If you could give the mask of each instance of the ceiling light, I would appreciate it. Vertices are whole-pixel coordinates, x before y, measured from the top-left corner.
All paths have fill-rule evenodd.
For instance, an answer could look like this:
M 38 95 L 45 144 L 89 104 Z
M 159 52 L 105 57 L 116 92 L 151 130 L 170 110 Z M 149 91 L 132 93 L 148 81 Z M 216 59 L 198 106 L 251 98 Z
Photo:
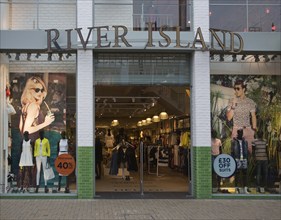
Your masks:
M 119 121 L 118 120 L 114 120 L 111 122 L 111 126 L 115 126 L 119 125 Z
M 154 115 L 152 118 L 152 122 L 159 122 L 160 120 L 160 119 L 158 115 Z
M 146 120 L 142 120 L 142 125 L 147 125 L 147 124 Z
M 142 122 L 140 121 L 138 121 L 137 126 L 140 126 L 138 127 L 142 126 Z
M 162 120 L 168 119 L 168 114 L 166 112 L 162 112 L 159 114 L 159 118 Z
M 146 123 L 148 124 L 152 123 L 152 119 L 150 118 L 146 118 Z

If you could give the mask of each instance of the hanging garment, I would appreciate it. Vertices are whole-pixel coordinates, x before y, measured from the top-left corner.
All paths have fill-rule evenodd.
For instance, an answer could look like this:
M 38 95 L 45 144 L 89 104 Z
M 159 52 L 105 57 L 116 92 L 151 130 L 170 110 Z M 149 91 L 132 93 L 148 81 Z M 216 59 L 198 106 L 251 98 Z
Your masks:
M 31 140 L 26 141 L 24 140 L 23 139 L 22 146 L 22 151 L 20 159 L 19 166 L 33 166 L 32 152 L 31 141 Z
M 129 147 L 127 148 L 125 153 L 128 166 L 127 165 L 127 170 L 130 171 L 138 171 L 137 161 L 136 158 L 135 153 L 135 149 L 133 147 Z
M 112 156 L 111 161 L 109 174 L 112 175 L 117 175 L 118 173 L 118 152 L 116 149 L 112 151 Z

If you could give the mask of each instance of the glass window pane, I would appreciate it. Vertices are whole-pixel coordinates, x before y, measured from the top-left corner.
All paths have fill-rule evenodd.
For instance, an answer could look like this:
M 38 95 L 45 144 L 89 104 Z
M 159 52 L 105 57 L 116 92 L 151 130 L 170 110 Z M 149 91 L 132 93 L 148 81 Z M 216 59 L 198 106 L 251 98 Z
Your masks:
M 247 15 L 246 6 L 244 5 L 210 5 L 210 28 L 215 28 L 233 31 L 240 32 L 247 30 L 247 25 L 246 27 L 247 21 Z
M 179 84 L 187 84 L 190 79 L 190 74 L 189 55 L 183 54 L 160 54 L 156 53 L 152 54 L 142 53 L 100 53 L 95 55 L 95 81 L 97 85 L 106 84 Z
M 276 27 L 276 31 L 280 30 L 280 24 L 281 26 L 280 19 L 280 9 L 281 11 L 280 4 L 279 5 L 250 5 L 249 8 L 249 27 L 250 31 L 253 28 L 260 29 L 260 31 L 267 32 L 271 32 L 272 25 L 273 23 Z

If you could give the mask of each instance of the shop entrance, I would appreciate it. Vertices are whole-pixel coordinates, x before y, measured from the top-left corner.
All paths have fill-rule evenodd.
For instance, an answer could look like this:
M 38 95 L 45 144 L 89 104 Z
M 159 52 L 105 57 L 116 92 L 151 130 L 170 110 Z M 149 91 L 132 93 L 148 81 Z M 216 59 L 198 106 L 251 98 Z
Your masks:
M 118 85 L 120 86 L 95 85 L 95 115 L 96 137 L 100 142 L 98 140 L 96 144 L 96 193 L 124 193 L 181 193 L 185 195 L 189 193 L 190 171 L 190 134 L 189 89 L 188 85 L 184 86 L 166 85 L 155 85 L 151 86 L 137 85 Z

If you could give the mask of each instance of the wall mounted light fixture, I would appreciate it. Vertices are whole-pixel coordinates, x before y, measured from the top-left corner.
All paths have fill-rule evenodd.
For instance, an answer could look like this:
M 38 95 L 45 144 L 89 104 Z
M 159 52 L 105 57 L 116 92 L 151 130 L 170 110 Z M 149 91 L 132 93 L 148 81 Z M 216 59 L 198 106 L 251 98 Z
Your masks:
M 237 62 L 237 55 L 235 54 L 233 55 L 232 56 L 232 62 Z
M 52 53 L 48 53 L 48 61 L 52 61 Z
M 260 61 L 259 56 L 260 55 L 254 55 L 255 61 L 255 62 L 259 62 Z
M 31 53 L 27 53 L 27 60 L 30 61 L 31 61 Z
M 19 61 L 20 59 L 20 53 L 16 53 L 15 60 Z
M 218 55 L 220 56 L 219 61 L 222 62 L 224 61 L 224 55 L 222 54 Z

